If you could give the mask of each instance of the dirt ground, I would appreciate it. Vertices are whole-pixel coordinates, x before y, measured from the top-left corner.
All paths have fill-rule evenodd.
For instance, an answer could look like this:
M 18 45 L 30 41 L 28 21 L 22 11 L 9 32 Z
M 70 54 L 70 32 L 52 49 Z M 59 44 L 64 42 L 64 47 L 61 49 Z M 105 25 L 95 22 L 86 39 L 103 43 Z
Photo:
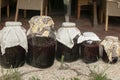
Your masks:
M 71 78 L 79 78 L 81 80 L 89 80 L 91 76 L 90 77 L 91 70 L 94 71 L 96 71 L 98 73 L 104 72 L 104 74 L 106 74 L 109 79 L 116 80 L 120 80 L 120 62 L 118 61 L 117 63 L 113 64 L 109 64 L 104 62 L 100 59 L 96 62 L 88 64 L 85 63 L 80 59 L 74 62 L 69 63 L 65 63 L 63 64 L 67 64 L 63 66 L 67 68 L 65 69 L 60 69 L 60 67 L 61 63 L 56 60 L 55 60 L 53 65 L 50 67 L 45 69 L 37 68 L 31 66 L 27 64 L 26 64 L 23 66 L 18 68 L 18 71 L 22 73 L 24 73 L 24 75 L 22 75 L 22 80 L 28 80 L 32 77 L 35 77 L 40 79 L 41 80 L 63 80 L 64 77 L 64 80 L 71 80 Z M 4 69 L 5 72 L 8 69 Z M 0 71 L 0 76 L 2 75 Z

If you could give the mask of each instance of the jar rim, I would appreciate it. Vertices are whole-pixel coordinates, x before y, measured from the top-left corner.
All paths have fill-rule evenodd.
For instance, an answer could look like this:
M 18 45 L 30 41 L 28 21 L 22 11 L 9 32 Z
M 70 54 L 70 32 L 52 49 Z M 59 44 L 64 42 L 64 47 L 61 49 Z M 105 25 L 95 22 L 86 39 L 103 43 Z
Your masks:
M 75 27 L 77 25 L 73 22 L 63 22 L 62 25 L 64 27 Z
M 12 21 L 9 21 L 5 22 L 5 24 L 6 28 L 8 26 L 21 26 L 23 24 L 20 22 Z

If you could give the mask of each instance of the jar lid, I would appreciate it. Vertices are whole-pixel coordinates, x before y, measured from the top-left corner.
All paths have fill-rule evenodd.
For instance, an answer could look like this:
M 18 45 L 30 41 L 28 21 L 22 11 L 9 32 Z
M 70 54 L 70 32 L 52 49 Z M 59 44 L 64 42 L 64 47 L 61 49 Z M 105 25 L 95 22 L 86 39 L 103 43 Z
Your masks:
M 6 21 L 8 22 L 5 22 L 5 26 L 21 26 L 23 24 L 20 22 L 10 21 Z
M 64 27 L 75 27 L 77 25 L 75 23 L 71 22 L 63 22 L 62 25 Z

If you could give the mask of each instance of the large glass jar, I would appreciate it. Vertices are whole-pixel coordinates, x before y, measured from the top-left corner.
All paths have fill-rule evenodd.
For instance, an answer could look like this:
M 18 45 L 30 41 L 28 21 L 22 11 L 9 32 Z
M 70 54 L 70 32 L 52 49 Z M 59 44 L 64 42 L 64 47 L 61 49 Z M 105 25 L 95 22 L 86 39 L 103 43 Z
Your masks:
M 31 18 L 29 22 L 30 23 L 30 27 L 27 33 L 28 34 L 27 39 L 28 37 L 28 48 L 27 59 L 27 63 L 32 66 L 40 68 L 46 68 L 52 66 L 53 62 L 54 64 L 55 54 L 55 48 L 56 44 L 55 43 L 55 39 L 54 39 L 55 37 L 53 29 L 54 27 L 54 23 L 51 17 L 47 16 L 35 16 Z
M 25 61 L 26 54 L 28 49 L 27 41 L 26 32 L 25 34 L 25 29 L 22 28 L 22 23 L 20 22 L 16 22 L 10 21 L 5 23 L 5 27 L 0 31 L 0 44 L 1 42 L 0 47 L 0 62 L 1 66 L 5 67 L 6 68 L 12 68 L 10 67 L 14 68 L 19 67 L 24 65 Z
M 64 22 L 62 25 L 62 27 L 58 29 L 56 36 L 57 42 L 57 48 L 56 55 L 56 59 L 60 61 L 63 55 L 64 57 L 64 61 L 69 62 L 76 61 L 79 57 L 79 45 L 77 43 L 78 36 L 80 35 L 80 32 L 78 28 L 76 28 L 76 24 L 71 22 Z

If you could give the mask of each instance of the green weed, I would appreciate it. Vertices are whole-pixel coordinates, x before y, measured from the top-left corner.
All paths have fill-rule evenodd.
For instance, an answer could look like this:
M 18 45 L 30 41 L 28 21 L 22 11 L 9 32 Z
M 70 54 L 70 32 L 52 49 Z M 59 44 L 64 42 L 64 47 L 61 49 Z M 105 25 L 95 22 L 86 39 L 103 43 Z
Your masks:
M 0 80 L 23 80 L 21 78 L 21 74 L 17 69 L 13 69 L 11 68 L 6 71 L 6 72 L 2 69 L 4 68 L 1 68 L 2 77 L 1 75 Z
M 110 80 L 112 79 L 108 79 L 106 73 L 105 75 L 106 70 L 110 67 L 108 67 L 101 72 L 99 72 L 99 66 L 98 68 L 98 72 L 97 72 L 93 70 L 89 70 L 91 71 L 90 78 L 91 76 L 90 80 Z M 94 68 L 97 68 L 97 66 L 94 66 Z

